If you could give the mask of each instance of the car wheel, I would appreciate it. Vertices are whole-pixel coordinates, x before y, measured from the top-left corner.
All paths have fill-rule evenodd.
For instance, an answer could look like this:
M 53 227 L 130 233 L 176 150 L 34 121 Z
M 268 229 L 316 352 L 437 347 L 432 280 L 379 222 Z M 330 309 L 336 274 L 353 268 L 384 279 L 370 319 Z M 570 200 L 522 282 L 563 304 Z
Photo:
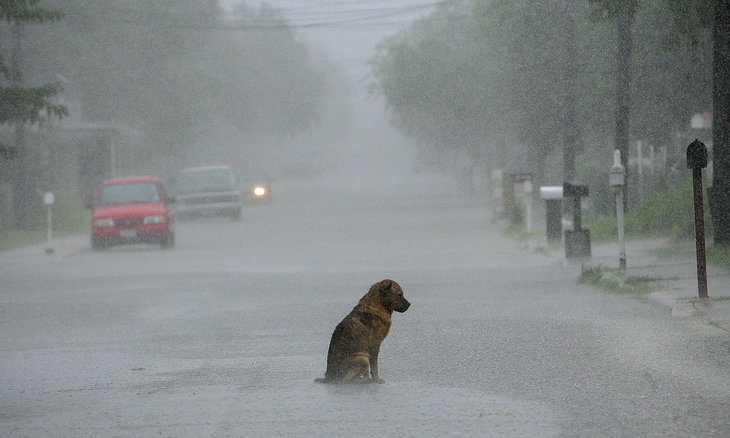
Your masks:
M 92 238 L 91 241 L 91 245 L 92 251 L 100 251 L 106 249 L 107 245 L 102 241 Z
M 161 242 L 161 247 L 164 248 L 170 248 L 174 247 L 175 243 L 175 241 L 174 232 L 170 232 L 166 233 Z
M 242 218 L 242 213 L 240 208 L 232 211 L 231 218 L 232 220 L 236 221 L 240 221 Z

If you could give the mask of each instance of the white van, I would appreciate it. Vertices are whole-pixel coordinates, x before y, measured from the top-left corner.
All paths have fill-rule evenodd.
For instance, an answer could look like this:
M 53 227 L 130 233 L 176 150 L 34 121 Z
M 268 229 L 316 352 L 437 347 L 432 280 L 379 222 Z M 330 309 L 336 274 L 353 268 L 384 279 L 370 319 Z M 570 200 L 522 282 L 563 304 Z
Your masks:
M 236 220 L 240 220 L 242 203 L 240 191 L 236 187 L 235 179 L 231 168 L 225 164 L 220 166 L 211 166 L 182 169 L 176 180 L 176 216 L 179 221 L 205 216 L 226 216 Z

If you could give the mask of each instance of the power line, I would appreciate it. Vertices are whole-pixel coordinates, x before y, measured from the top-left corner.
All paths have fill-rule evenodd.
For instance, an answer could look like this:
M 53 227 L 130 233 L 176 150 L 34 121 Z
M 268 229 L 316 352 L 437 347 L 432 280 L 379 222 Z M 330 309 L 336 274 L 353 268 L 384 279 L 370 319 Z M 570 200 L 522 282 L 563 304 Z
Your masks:
M 355 10 L 330 12 L 329 16 L 323 15 L 308 19 L 301 17 L 297 20 L 293 20 L 278 16 L 268 19 L 257 16 L 254 21 L 249 18 L 230 19 L 229 24 L 201 24 L 183 23 L 167 20 L 167 18 L 183 17 L 188 18 L 209 18 L 212 14 L 205 14 L 201 15 L 169 12 L 149 13 L 136 10 L 120 8 L 112 8 L 120 12 L 136 14 L 141 14 L 134 18 L 118 18 L 119 22 L 133 26 L 174 28 L 196 30 L 231 30 L 235 31 L 301 28 L 318 28 L 357 25 L 367 26 L 398 25 L 406 23 L 410 20 L 376 22 L 377 20 L 410 14 L 449 3 L 454 0 L 441 0 L 415 5 L 392 7 L 383 7 Z M 166 17 L 164 21 L 149 18 Z

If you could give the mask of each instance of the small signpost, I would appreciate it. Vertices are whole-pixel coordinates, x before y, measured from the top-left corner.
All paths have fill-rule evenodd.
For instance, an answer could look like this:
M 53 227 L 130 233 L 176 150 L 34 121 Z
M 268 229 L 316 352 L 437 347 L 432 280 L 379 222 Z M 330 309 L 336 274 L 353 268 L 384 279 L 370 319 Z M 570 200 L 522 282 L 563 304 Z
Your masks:
M 687 166 L 692 169 L 693 175 L 693 187 L 694 207 L 695 225 L 698 286 L 699 298 L 708 298 L 707 284 L 706 261 L 704 219 L 702 177 L 702 168 L 707 168 L 707 147 L 697 139 L 687 147 Z
M 625 183 L 625 169 L 621 162 L 621 151 L 617 149 L 614 153 L 614 165 L 610 168 L 609 179 L 610 186 L 614 188 L 616 200 L 617 218 L 617 224 L 619 251 L 619 270 L 626 270 L 626 256 L 624 234 L 624 214 L 623 187 Z
M 47 208 L 47 247 L 45 251 L 46 254 L 53 254 L 55 251 L 52 244 L 52 208 L 55 203 L 55 198 L 53 193 L 49 191 L 44 194 L 44 203 Z

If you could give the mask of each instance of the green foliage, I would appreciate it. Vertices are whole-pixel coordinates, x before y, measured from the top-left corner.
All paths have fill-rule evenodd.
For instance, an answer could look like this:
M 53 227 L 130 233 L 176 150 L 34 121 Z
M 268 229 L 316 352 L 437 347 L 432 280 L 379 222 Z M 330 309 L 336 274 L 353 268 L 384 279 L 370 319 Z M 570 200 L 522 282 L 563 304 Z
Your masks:
M 14 122 L 36 122 L 41 111 L 60 117 L 66 116 L 68 112 L 65 106 L 53 103 L 50 99 L 62 90 L 58 84 L 50 84 L 34 87 L 22 87 L 18 85 L 22 78 L 21 73 L 13 66 L 6 65 L 4 57 L 0 55 L 0 74 L 5 80 L 14 82 L 14 84 L 0 86 L 0 124 L 6 124 Z M 57 9 L 49 9 L 38 7 L 39 0 L 5 0 L 0 3 L 0 19 L 17 26 L 25 22 L 39 23 L 58 20 L 64 15 Z M 11 159 L 17 157 L 17 150 L 11 145 L 0 145 L 0 159 Z
M 617 293 L 625 293 L 632 294 L 639 296 L 656 290 L 656 284 L 663 279 L 638 276 L 626 276 L 625 272 L 605 268 L 601 265 L 595 266 L 584 264 L 581 267 L 581 274 L 577 282 L 584 284 L 590 284 L 598 287 L 606 291 Z
M 84 208 L 80 199 L 74 195 L 65 193 L 56 194 L 56 204 L 53 208 L 53 235 L 58 237 L 76 234 L 87 233 L 89 225 L 89 211 Z M 43 242 L 47 237 L 47 211 L 42 202 L 42 195 L 37 193 L 34 197 L 33 207 L 29 213 L 29 225 L 26 229 L 20 230 L 12 228 L 0 228 L 0 251 L 6 250 L 26 245 Z
M 38 87 L 26 88 L 22 88 L 18 86 L 0 87 L 0 124 L 6 124 L 14 121 L 18 121 L 34 123 L 38 121 L 41 111 L 44 110 L 48 113 L 60 118 L 68 114 L 67 108 L 62 105 L 52 104 L 49 100 L 61 90 L 60 86 L 51 84 Z
M 689 23 L 705 22 L 708 6 L 701 6 L 693 22 L 685 3 L 697 4 L 699 0 L 670 0 L 574 1 L 570 9 L 576 28 L 576 62 L 566 66 L 566 2 L 562 0 L 532 1 L 524 0 L 510 1 L 487 0 L 458 5 L 448 4 L 381 44 L 373 64 L 377 90 L 383 94 L 399 127 L 422 144 L 444 153 L 464 152 L 490 166 L 543 170 L 543 166 L 554 162 L 564 141 L 565 68 L 573 68 L 577 76 L 576 121 L 582 136 L 577 143 L 604 155 L 614 140 L 617 42 L 615 20 L 622 6 L 634 17 L 630 135 L 658 146 L 670 146 L 674 140 L 671 133 L 685 127 L 692 113 L 711 109 L 711 40 L 709 30 L 704 25 L 692 27 L 693 37 L 680 30 Z M 589 169 L 586 174 L 595 175 L 595 169 Z
M 714 265 L 722 267 L 725 271 L 730 271 L 730 247 L 714 245 L 709 245 L 707 248 L 707 258 L 708 262 Z
M 4 0 L 0 2 L 0 20 L 4 20 L 10 22 L 29 22 L 40 23 L 48 21 L 54 21 L 60 19 L 63 15 L 61 11 L 57 9 L 50 9 L 37 6 L 42 0 Z
M 26 40 L 27 71 L 39 77 L 65 77 L 70 98 L 80 98 L 82 114 L 78 115 L 81 120 L 103 121 L 130 127 L 144 136 L 145 154 L 149 159 L 168 163 L 171 157 L 181 158 L 198 146 L 198 141 L 205 138 L 214 123 L 221 121 L 239 129 L 243 137 L 239 144 L 264 132 L 288 136 L 306 129 L 316 120 L 326 89 L 323 76 L 309 66 L 305 49 L 274 10 L 265 8 L 258 10 L 242 7 L 237 13 L 239 20 L 234 26 L 223 18 L 223 12 L 216 1 L 182 0 L 167 2 L 140 0 L 47 0 L 46 3 L 64 12 L 64 19 L 47 27 L 32 29 Z
M 0 158 L 4 159 L 5 160 L 9 160 L 17 157 L 17 148 L 13 146 L 0 144 Z
M 692 184 L 691 183 L 670 187 L 647 197 L 645 201 L 630 210 L 625 216 L 625 237 L 641 237 L 664 236 L 675 238 L 688 238 L 693 236 L 694 230 L 694 210 Z M 587 224 L 595 241 L 602 241 L 615 238 L 617 233 L 616 215 L 601 217 Z M 705 223 L 710 224 L 709 208 L 705 207 Z
M 592 13 L 592 17 L 595 19 L 615 19 L 620 13 L 627 13 L 630 15 L 634 15 L 639 5 L 638 0 L 588 0 L 596 9 Z
M 684 184 L 669 188 L 648 198 L 638 206 L 632 209 L 626 216 L 626 229 L 631 231 L 632 235 L 668 235 L 676 237 L 689 237 L 693 231 L 694 219 L 693 194 L 691 184 Z
M 581 267 L 581 274 L 579 278 L 579 283 L 595 284 L 603 277 L 604 269 L 601 265 L 596 266 L 584 264 Z

